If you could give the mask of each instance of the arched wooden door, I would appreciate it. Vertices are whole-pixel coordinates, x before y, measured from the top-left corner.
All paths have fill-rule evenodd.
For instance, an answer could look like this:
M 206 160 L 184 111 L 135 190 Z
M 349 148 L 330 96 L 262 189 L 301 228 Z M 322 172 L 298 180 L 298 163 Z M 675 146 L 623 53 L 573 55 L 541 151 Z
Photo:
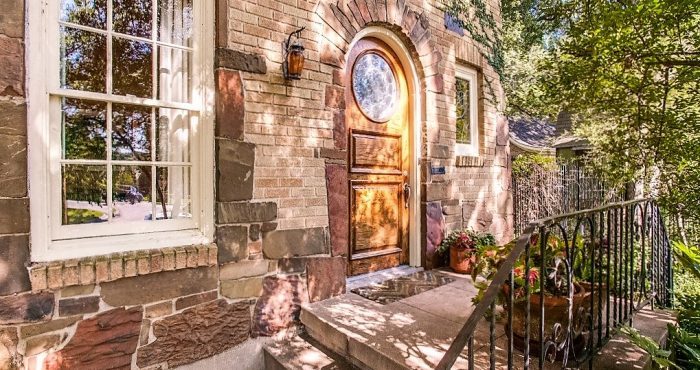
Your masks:
M 346 122 L 348 126 L 349 159 L 348 163 L 349 199 L 349 275 L 355 275 L 397 266 L 409 262 L 409 199 L 411 190 L 409 186 L 410 170 L 410 124 L 411 114 L 406 77 L 397 56 L 383 41 L 373 38 L 359 40 L 350 53 L 347 66 L 345 99 L 346 103 Z

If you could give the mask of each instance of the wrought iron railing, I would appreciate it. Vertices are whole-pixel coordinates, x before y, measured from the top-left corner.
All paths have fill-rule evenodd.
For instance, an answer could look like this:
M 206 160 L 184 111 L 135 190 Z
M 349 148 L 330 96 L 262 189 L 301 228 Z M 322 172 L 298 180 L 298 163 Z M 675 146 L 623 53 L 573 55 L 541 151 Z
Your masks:
M 603 206 L 601 205 L 624 200 L 624 193 L 619 189 L 608 187 L 601 177 L 584 166 L 576 163 L 558 163 L 550 167 L 534 166 L 526 173 L 512 174 L 512 187 L 514 214 L 514 227 L 516 235 L 520 235 L 532 221 L 543 218 Z
M 461 368 L 477 369 L 514 368 L 553 368 L 592 367 L 593 356 L 615 333 L 620 326 L 630 324 L 634 313 L 645 307 L 669 307 L 672 301 L 672 258 L 669 241 L 659 208 L 653 200 L 636 200 L 544 219 L 531 223 L 503 259 L 493 268 L 488 280 L 480 283 L 485 288 L 471 314 L 436 369 L 449 369 L 459 360 Z

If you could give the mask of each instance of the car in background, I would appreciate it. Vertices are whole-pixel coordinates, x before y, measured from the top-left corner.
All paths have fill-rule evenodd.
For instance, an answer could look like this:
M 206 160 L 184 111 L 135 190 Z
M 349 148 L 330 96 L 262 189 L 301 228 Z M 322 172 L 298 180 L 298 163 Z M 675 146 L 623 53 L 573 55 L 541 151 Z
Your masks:
M 129 185 L 118 185 L 115 190 L 114 197 L 114 201 L 128 202 L 132 204 L 138 203 L 144 200 L 144 196 L 136 187 Z

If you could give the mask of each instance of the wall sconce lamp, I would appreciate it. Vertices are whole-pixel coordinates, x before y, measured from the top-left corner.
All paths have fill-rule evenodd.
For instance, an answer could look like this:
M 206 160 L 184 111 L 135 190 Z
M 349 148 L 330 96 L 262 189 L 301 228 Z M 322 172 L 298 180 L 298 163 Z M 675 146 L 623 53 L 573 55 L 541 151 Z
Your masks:
M 299 40 L 300 34 L 306 28 L 303 27 L 291 33 L 290 33 L 288 38 L 283 45 L 285 55 L 283 65 L 283 70 L 284 78 L 288 80 L 299 80 L 304 67 L 305 58 L 303 53 L 305 49 Z M 292 44 L 292 36 L 296 37 Z

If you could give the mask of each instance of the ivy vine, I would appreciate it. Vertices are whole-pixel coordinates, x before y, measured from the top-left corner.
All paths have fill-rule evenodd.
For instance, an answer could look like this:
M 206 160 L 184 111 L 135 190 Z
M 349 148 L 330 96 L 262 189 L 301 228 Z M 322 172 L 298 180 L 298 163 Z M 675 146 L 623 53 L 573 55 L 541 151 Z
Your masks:
M 501 81 L 505 81 L 505 71 L 504 48 L 502 38 L 502 31 L 493 13 L 489 8 L 487 3 L 483 0 L 444 0 L 443 10 L 452 18 L 456 25 L 467 31 L 470 36 L 477 44 L 477 48 L 479 52 L 493 69 Z M 493 80 L 484 75 L 484 79 L 491 94 L 491 102 L 497 105 L 498 101 L 496 91 L 493 84 Z

